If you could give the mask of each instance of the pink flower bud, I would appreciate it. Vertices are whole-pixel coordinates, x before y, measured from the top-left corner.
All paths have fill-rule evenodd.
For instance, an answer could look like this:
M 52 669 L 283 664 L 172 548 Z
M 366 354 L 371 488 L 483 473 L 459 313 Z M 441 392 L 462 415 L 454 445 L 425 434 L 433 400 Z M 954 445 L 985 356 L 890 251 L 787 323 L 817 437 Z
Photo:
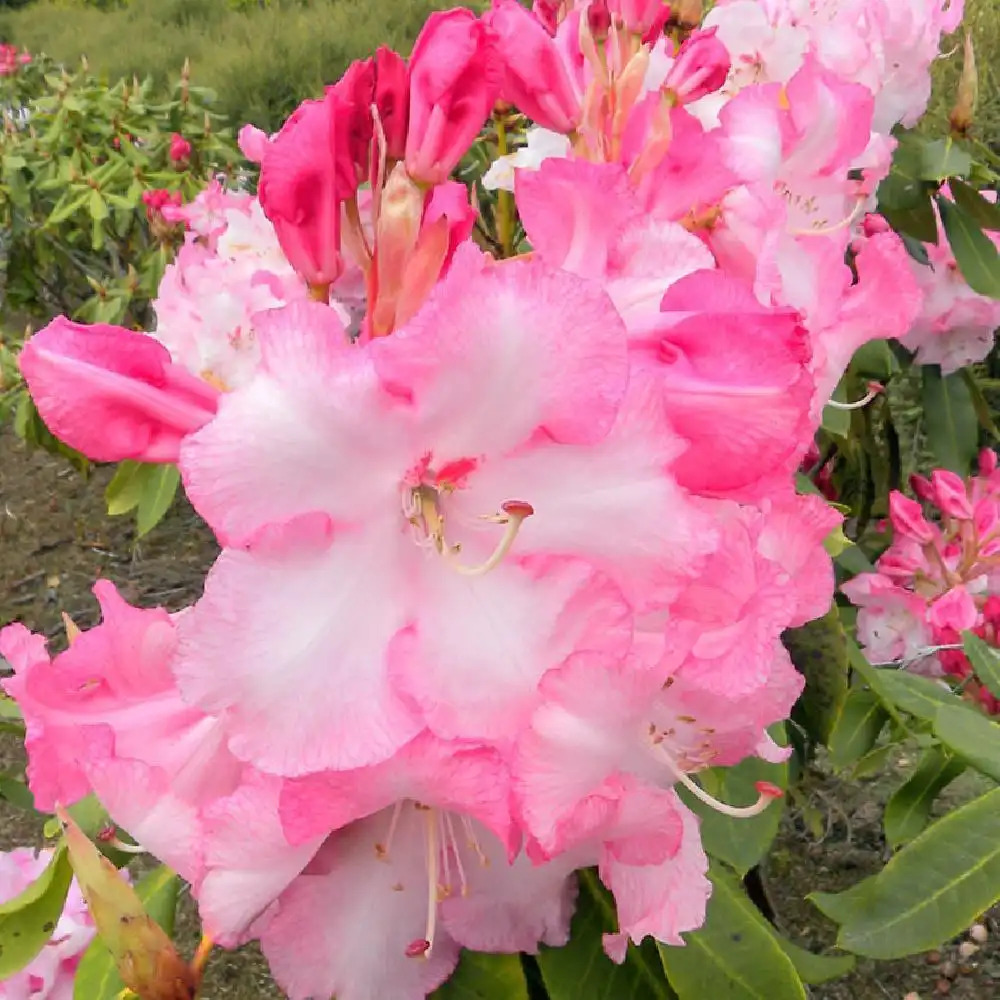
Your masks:
M 330 285 L 340 275 L 342 268 L 340 252 L 340 203 L 356 191 L 355 168 L 351 153 L 340 145 L 337 121 L 339 106 L 336 92 L 330 88 L 323 100 L 310 100 L 301 104 L 268 144 L 261 164 L 259 198 L 262 209 L 273 225 L 282 250 L 291 264 L 312 286 Z
M 190 157 L 192 149 L 190 142 L 184 138 L 181 134 L 174 132 L 171 137 L 169 148 L 169 156 L 172 161 L 176 163 L 180 163 L 188 161 Z
M 337 109 L 335 118 L 337 159 L 338 170 L 345 171 L 338 181 L 339 188 L 345 192 L 345 197 L 368 177 L 370 164 L 370 148 L 374 130 L 372 107 L 374 102 L 375 70 L 373 59 L 353 61 L 339 81 L 328 89 L 335 94 Z
M 979 473 L 982 477 L 991 475 L 996 471 L 998 462 L 996 453 L 992 449 L 984 448 L 979 455 Z
M 587 22 L 591 37 L 600 42 L 607 38 L 611 30 L 612 20 L 608 0 L 591 0 L 587 8 Z
M 456 9 L 431 15 L 416 41 L 410 61 L 410 110 L 405 155 L 406 168 L 413 179 L 426 184 L 443 183 L 475 139 L 492 109 L 501 89 L 503 73 L 493 34 L 484 23 L 468 10 Z
M 888 232 L 891 228 L 886 220 L 880 215 L 873 213 L 867 213 L 864 217 L 862 224 L 862 229 L 865 235 L 869 237 L 873 236 L 879 233 Z
M 377 50 L 374 59 L 375 80 L 374 91 L 374 102 L 378 109 L 387 144 L 386 152 L 389 159 L 398 160 L 405 156 L 410 97 L 409 69 L 405 60 L 396 52 L 381 45 Z
M 935 494 L 931 483 L 927 478 L 919 474 L 912 474 L 909 481 L 913 492 L 922 500 L 926 502 L 935 502 Z
M 554 35 L 559 25 L 567 13 L 567 5 L 559 0 L 533 0 L 532 13 L 537 20 L 550 34 Z
M 659 34 L 670 15 L 670 8 L 666 0 L 608 0 L 608 5 L 611 11 L 629 32 L 644 38 L 651 34 Z
M 897 532 L 913 539 L 923 545 L 932 542 L 935 536 L 933 528 L 926 519 L 919 504 L 898 491 L 891 491 L 889 499 L 890 518 L 894 528 Z
M 933 471 L 931 478 L 937 504 L 943 512 L 952 517 L 962 520 L 971 520 L 973 516 L 972 506 L 969 501 L 965 483 L 958 475 L 948 470 L 939 469 Z
M 260 165 L 270 141 L 268 134 L 252 125 L 248 124 L 242 127 L 238 134 L 238 145 L 241 151 L 249 161 Z
M 725 83 L 730 67 L 729 52 L 716 36 L 716 28 L 694 32 L 682 45 L 664 83 L 665 89 L 673 94 L 680 104 L 690 103 L 718 90 Z
M 502 96 L 542 127 L 564 134 L 574 131 L 580 123 L 581 105 L 554 40 L 536 19 L 515 0 L 494 0 L 493 7 L 483 19 L 496 34 L 499 52 L 503 61 L 505 71 Z
M 148 335 L 108 325 L 84 326 L 60 316 L 26 342 L 18 361 L 36 406 L 49 429 L 61 440 L 96 461 L 139 460 L 149 462 L 177 462 L 181 440 L 210 421 L 217 407 L 218 391 L 174 362 L 164 346 Z

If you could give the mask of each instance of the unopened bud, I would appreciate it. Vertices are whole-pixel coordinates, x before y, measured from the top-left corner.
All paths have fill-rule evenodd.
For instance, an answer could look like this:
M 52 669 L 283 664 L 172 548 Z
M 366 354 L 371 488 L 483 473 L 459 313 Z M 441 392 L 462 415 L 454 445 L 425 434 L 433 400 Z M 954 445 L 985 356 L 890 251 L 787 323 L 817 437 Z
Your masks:
M 612 19 L 607 0 L 591 0 L 587 10 L 587 23 L 591 34 L 596 42 L 603 42 L 608 36 L 611 29 Z
M 978 76 L 971 34 L 967 31 L 965 36 L 963 69 L 959 82 L 956 101 L 949 118 L 952 135 L 960 137 L 966 135 L 971 128 L 978 97 Z
M 934 530 L 926 519 L 918 503 L 897 491 L 893 491 L 890 495 L 889 502 L 890 518 L 894 528 L 897 532 L 913 539 L 921 544 L 928 544 L 934 540 Z

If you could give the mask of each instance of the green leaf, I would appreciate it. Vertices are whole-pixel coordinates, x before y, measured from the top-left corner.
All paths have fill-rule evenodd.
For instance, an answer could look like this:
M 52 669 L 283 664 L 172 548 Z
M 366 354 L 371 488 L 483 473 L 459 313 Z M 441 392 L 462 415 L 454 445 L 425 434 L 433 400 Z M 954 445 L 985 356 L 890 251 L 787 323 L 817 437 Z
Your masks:
M 115 1000 L 126 987 L 119 975 L 110 951 L 100 938 L 95 938 L 85 952 L 77 969 L 74 979 L 74 1000 Z M 136 885 L 136 892 L 148 915 L 154 919 L 170 937 L 173 933 L 180 882 L 177 876 L 167 867 L 161 866 L 146 874 Z M 455 994 L 456 1000 L 462 994 Z M 476 994 L 469 994 L 470 1000 Z
M 947 199 L 940 196 L 936 199 L 943 226 L 960 271 L 970 287 L 980 294 L 1000 299 L 1000 253 L 995 245 L 983 232 L 975 220 Z
M 944 377 L 937 365 L 924 365 L 922 373 L 923 422 L 930 450 L 937 463 L 961 475 L 967 475 L 978 450 L 978 424 L 974 405 L 968 387 L 958 372 Z
M 840 978 L 850 972 L 856 963 L 852 955 L 818 955 L 799 946 L 779 935 L 774 936 L 782 949 L 791 960 L 800 978 L 805 984 L 816 985 Z
M 776 939 L 770 927 L 746 897 L 735 878 L 716 864 L 709 870 L 714 886 L 705 923 L 699 930 L 685 935 L 686 947 L 659 945 L 660 955 L 671 984 L 681 1000 L 805 1000 L 806 993 L 793 963 Z
M 909 673 L 904 670 L 881 669 L 873 672 L 878 692 L 901 710 L 926 721 L 933 721 L 940 707 L 954 705 L 957 699 L 952 692 L 938 682 L 922 676 Z
M 766 855 L 777 834 L 784 811 L 784 799 L 773 802 L 760 814 L 747 818 L 728 817 L 701 802 L 684 790 L 678 788 L 685 803 L 701 818 L 701 835 L 704 848 L 711 856 L 721 859 L 743 875 Z M 788 787 L 788 763 L 770 763 L 757 757 L 749 757 L 734 767 L 709 769 L 699 773 L 698 779 L 703 788 L 718 799 L 733 805 L 750 805 L 759 799 L 756 782 L 767 781 L 783 789 Z M 784 726 L 771 733 L 779 744 L 785 741 Z
M 602 947 L 602 934 L 617 931 L 617 921 L 613 901 L 600 883 L 593 869 L 578 872 L 580 891 L 569 944 L 559 949 L 542 947 L 537 959 L 545 986 L 552 1000 L 581 1000 L 585 998 L 606 998 L 616 1000 L 676 1000 L 666 980 L 653 942 L 649 939 L 638 948 L 630 944 L 625 961 L 620 966 L 607 958 Z
M 19 808 L 27 810 L 35 810 L 35 805 L 32 793 L 25 782 L 8 773 L 0 773 L 0 798 Z
M 50 228 L 64 222 L 77 212 L 87 203 L 90 193 L 89 189 L 81 193 L 77 193 L 75 197 L 68 192 L 59 202 L 45 221 L 44 226 Z
M 138 537 L 143 537 L 159 523 L 173 502 L 180 480 L 180 473 L 175 465 L 158 465 L 152 467 L 153 471 L 149 473 L 138 508 L 137 517 L 137 525 Z
M 821 911 L 841 925 L 837 942 L 840 948 L 873 958 L 894 959 L 930 950 L 960 933 L 1000 899 L 1000 789 L 995 789 L 941 818 L 895 856 L 880 873 L 839 894 L 814 893 L 809 897 Z
M 961 180 L 955 179 L 950 182 L 949 187 L 956 205 L 981 227 L 985 230 L 1000 231 L 1000 206 L 995 202 L 987 200 L 982 194 Z
M 978 422 L 981 428 L 992 436 L 994 440 L 1000 441 L 1000 430 L 995 423 L 989 402 L 986 398 L 973 370 L 969 368 L 961 368 L 960 373 L 969 391 Z
M 457 969 L 450 979 L 431 996 L 431 1000 L 528 1000 L 529 995 L 520 957 L 515 954 L 489 954 L 467 951 L 463 951 Z
M 798 704 L 810 734 L 817 741 L 826 744 L 829 740 L 848 694 L 848 666 L 846 638 L 837 610 L 833 607 L 825 616 L 782 634 L 782 641 L 798 671 L 805 677 L 806 685 Z
M 105 490 L 105 498 L 108 515 L 115 516 L 125 514 L 137 507 L 141 499 L 143 482 L 140 473 L 145 466 L 141 463 L 125 459 L 118 466 L 114 475 Z
M 954 699 L 956 703 L 940 706 L 933 722 L 934 733 L 943 743 L 974 767 L 994 780 L 1000 782 L 1000 724 L 991 721 L 977 711 Z
M 989 691 L 995 698 L 1000 698 L 1000 653 L 971 631 L 962 632 L 963 649 L 971 664 L 978 679 Z
M 73 874 L 65 846 L 59 845 L 43 873 L 21 893 L 0 906 L 0 980 L 7 978 L 27 966 L 48 942 L 62 912 Z
M 850 690 L 834 720 L 828 744 L 832 764 L 839 769 L 847 767 L 865 755 L 874 745 L 887 719 L 887 715 L 878 696 L 873 692 L 857 687 Z
M 884 827 L 887 840 L 894 849 L 918 836 L 930 821 L 934 801 L 943 789 L 965 771 L 966 765 L 951 754 L 935 746 L 925 751 L 918 766 L 908 778 L 889 798 L 884 813 Z
M 138 537 L 142 537 L 155 527 L 166 513 L 174 499 L 180 479 L 176 466 L 123 461 L 106 489 L 105 497 L 109 514 L 115 516 L 136 510 L 137 531 Z
M 110 215 L 107 203 L 98 190 L 92 189 L 90 193 L 89 204 L 88 208 L 92 219 L 96 222 L 102 221 Z
M 972 167 L 972 157 L 950 138 L 944 138 L 923 143 L 921 163 L 921 178 L 927 181 L 943 181 L 953 177 L 967 176 Z

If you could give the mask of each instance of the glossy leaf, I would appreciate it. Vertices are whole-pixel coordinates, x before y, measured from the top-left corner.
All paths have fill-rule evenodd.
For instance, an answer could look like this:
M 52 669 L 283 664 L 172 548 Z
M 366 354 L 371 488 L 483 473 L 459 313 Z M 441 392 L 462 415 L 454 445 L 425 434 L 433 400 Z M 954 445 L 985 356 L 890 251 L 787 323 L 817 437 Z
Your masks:
M 921 177 L 927 181 L 943 181 L 953 177 L 967 176 L 972 168 L 972 157 L 950 137 L 930 141 L 922 140 L 923 144 L 921 160 Z
M 1000 252 L 975 220 L 953 202 L 939 196 L 937 202 L 943 226 L 960 271 L 970 287 L 980 294 L 1000 299 Z
M 884 826 L 886 838 L 894 849 L 914 839 L 924 830 L 931 818 L 934 801 L 943 789 L 965 771 L 966 765 L 951 754 L 935 746 L 925 751 L 917 767 L 907 779 L 889 798 L 884 813 Z
M 450 979 L 432 995 L 432 1000 L 528 1000 L 529 996 L 525 977 L 519 955 L 491 954 L 463 951 L 458 967 Z
M 971 664 L 978 680 L 985 686 L 994 697 L 1000 698 L 1000 653 L 971 631 L 967 631 L 962 634 L 963 649 Z
M 606 956 L 602 947 L 602 934 L 617 932 L 617 920 L 612 899 L 600 883 L 595 871 L 587 869 L 578 873 L 580 891 L 570 941 L 566 946 L 556 949 L 542 947 L 537 958 L 544 984 L 552 1000 L 579 1000 L 586 997 L 605 997 L 617 1000 L 674 1000 L 675 996 L 667 982 L 653 942 L 647 939 L 641 947 L 629 946 L 625 962 L 618 966 Z
M 937 365 L 925 365 L 923 369 L 922 402 L 924 413 L 924 426 L 929 447 L 936 463 L 961 475 L 967 475 L 978 450 L 978 423 L 974 405 L 969 389 L 958 372 L 944 377 Z
M 179 472 L 175 466 L 124 461 L 119 466 L 114 476 L 106 489 L 105 497 L 109 514 L 116 516 L 136 511 L 137 534 L 140 538 L 153 529 L 166 513 L 173 501 L 180 481 Z
M 873 746 L 886 722 L 887 715 L 877 694 L 861 688 L 852 688 L 848 694 L 834 720 L 828 744 L 832 763 L 838 768 L 847 767 L 865 755 Z
M 720 866 L 714 864 L 710 873 L 714 886 L 705 924 L 697 931 L 685 935 L 686 947 L 658 946 L 669 979 L 680 1000 L 705 1000 L 710 997 L 731 1000 L 805 1000 L 805 989 L 792 961 L 778 942 L 771 928 L 747 898 L 737 880 Z
M 933 721 L 940 706 L 954 705 L 957 699 L 953 693 L 937 681 L 902 670 L 881 669 L 874 671 L 874 678 L 879 693 L 901 710 L 926 721 Z
M 979 712 L 956 700 L 956 704 L 940 706 L 936 714 L 933 724 L 934 733 L 943 743 L 979 771 L 1000 782 L 1000 724 L 991 721 Z
M 956 205 L 980 226 L 984 230 L 1000 231 L 1000 206 L 994 201 L 989 201 L 979 192 L 961 180 L 955 179 L 950 182 L 949 188 Z
M 17 896 L 0 905 L 0 980 L 7 978 L 25 967 L 35 958 L 51 937 L 63 909 L 73 874 L 65 846 L 60 846 L 54 852 L 48 865 L 40 876 Z
M 960 933 L 1000 899 L 1000 789 L 995 789 L 938 820 L 901 851 L 877 874 L 840 894 L 814 893 L 810 898 L 822 912 L 841 925 L 836 943 L 846 950 L 877 959 L 894 959 L 931 950 Z

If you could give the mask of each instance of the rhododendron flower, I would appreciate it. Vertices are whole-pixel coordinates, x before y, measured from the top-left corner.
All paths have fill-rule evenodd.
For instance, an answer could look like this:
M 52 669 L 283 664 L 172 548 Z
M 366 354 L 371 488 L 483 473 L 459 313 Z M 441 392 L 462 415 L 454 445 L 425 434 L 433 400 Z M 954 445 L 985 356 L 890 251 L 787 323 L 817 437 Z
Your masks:
M 406 169 L 414 180 L 426 184 L 438 184 L 445 181 L 475 139 L 500 93 L 503 80 L 503 70 L 492 31 L 470 11 L 462 8 L 430 14 L 415 43 L 410 60 L 410 112 L 405 154 Z
M 719 89 L 725 81 L 730 67 L 729 53 L 716 36 L 714 28 L 693 33 L 682 45 L 662 85 L 680 104 L 691 103 Z
M 664 468 L 676 444 L 640 389 L 622 406 L 628 378 L 625 334 L 610 302 L 589 283 L 530 261 L 488 267 L 470 247 L 409 326 L 365 345 L 349 344 L 332 312 L 300 303 L 271 314 L 261 332 L 262 368 L 248 385 L 224 397 L 218 418 L 185 448 L 181 466 L 190 498 L 228 547 L 208 579 L 205 596 L 185 620 L 178 674 L 187 698 L 227 717 L 232 750 L 262 768 L 284 774 L 376 763 L 392 754 L 426 724 L 441 736 L 509 740 L 533 702 L 539 677 L 575 650 L 601 648 L 611 656 L 629 639 L 628 607 L 662 607 L 713 541 L 710 529 L 684 499 Z M 275 614 L 311 642 L 287 646 L 266 624 Z
M 48 941 L 34 959 L 25 967 L 0 981 L 0 1000 L 72 1000 L 74 993 L 74 976 L 81 957 L 93 938 L 95 929 L 76 879 L 71 882 L 65 904 Z M 7 852 L 0 852 L 0 905 L 10 901 L 41 876 L 51 859 L 52 850 L 37 851 L 27 848 L 17 848 Z
M 192 147 L 189 141 L 180 134 L 175 132 L 171 136 L 169 147 L 169 158 L 176 163 L 184 163 L 188 161 L 191 155 Z
M 938 240 L 936 244 L 925 244 L 927 265 L 910 258 L 911 271 L 923 292 L 923 306 L 910 329 L 901 339 L 903 344 L 917 353 L 917 360 L 924 364 L 938 364 L 946 374 L 984 359 L 994 344 L 995 332 L 1000 325 L 1000 301 L 974 292 L 969 286 L 959 270 L 935 205 L 934 211 L 938 218 Z M 993 243 L 1000 248 L 1000 233 L 986 232 Z M 983 194 L 992 201 L 996 195 Z
M 960 649 L 941 650 L 937 647 L 961 645 L 961 633 L 970 629 L 992 645 L 1000 645 L 1000 574 L 996 571 L 1000 552 L 1000 489 L 994 452 L 984 451 L 980 457 L 980 475 L 965 481 L 947 470 L 935 470 L 930 480 L 915 478 L 913 485 L 920 498 L 937 510 L 934 522 L 924 516 L 917 502 L 893 492 L 890 498 L 890 519 L 895 532 L 892 544 L 877 561 L 875 573 L 859 575 L 842 586 L 843 591 L 858 608 L 858 635 L 869 658 L 880 663 L 898 661 L 918 672 L 936 676 L 946 674 L 969 680 L 973 667 Z M 965 687 L 994 713 L 1000 706 L 985 688 L 972 684 Z
M 216 411 L 218 391 L 173 361 L 166 349 L 149 336 L 108 325 L 83 326 L 59 316 L 25 343 L 18 361 L 40 415 L 55 435 L 90 458 L 101 462 L 131 459 L 153 462 L 175 462 L 182 438 L 207 423 Z
M 49 810 L 73 803 L 94 790 L 114 820 L 143 845 L 191 880 L 199 874 L 202 854 L 197 808 L 233 788 L 241 766 L 226 751 L 223 732 L 216 721 L 180 700 L 170 666 L 177 644 L 174 618 L 161 609 L 141 610 L 127 604 L 109 581 L 100 581 L 93 587 L 103 612 L 103 624 L 78 635 L 67 650 L 50 660 L 44 638 L 15 623 L 0 631 L 0 652 L 12 665 L 16 674 L 3 683 L 6 691 L 17 700 L 27 725 L 28 781 L 38 809 Z

